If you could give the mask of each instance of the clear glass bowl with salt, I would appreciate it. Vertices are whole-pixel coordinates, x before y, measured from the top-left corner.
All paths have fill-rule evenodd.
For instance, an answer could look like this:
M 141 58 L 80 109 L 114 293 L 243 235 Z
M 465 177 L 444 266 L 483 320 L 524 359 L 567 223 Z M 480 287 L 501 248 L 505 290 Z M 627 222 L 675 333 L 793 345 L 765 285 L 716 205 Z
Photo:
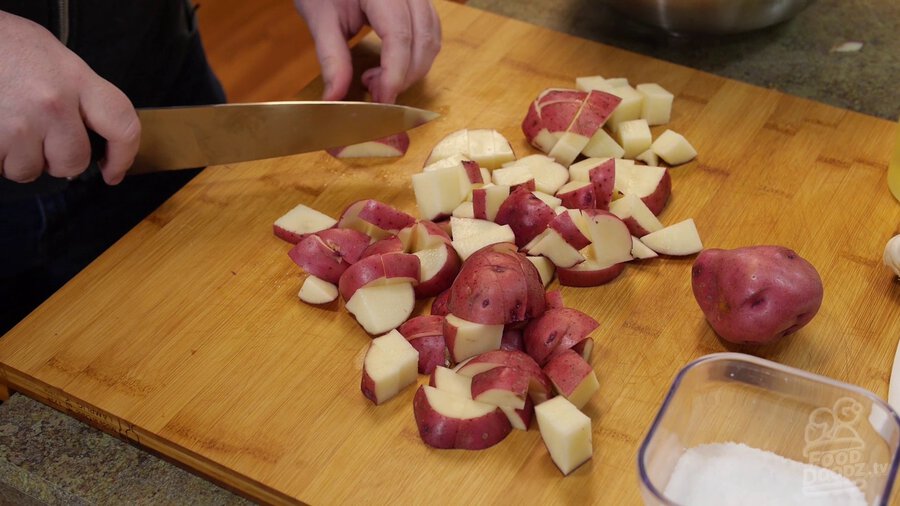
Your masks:
M 720 353 L 703 356 L 684 367 L 676 377 L 638 453 L 638 472 L 645 505 L 689 506 L 786 505 L 849 506 L 888 505 L 900 457 L 900 418 L 889 405 L 868 390 L 749 355 L 737 353 Z

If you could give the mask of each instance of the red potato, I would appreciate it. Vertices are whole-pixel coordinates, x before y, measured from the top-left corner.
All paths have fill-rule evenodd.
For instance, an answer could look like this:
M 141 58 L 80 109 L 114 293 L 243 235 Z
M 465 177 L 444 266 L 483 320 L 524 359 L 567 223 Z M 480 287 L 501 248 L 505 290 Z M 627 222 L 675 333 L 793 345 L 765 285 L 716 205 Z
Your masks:
M 350 266 L 358 261 L 362 253 L 369 244 L 370 237 L 364 233 L 349 229 L 332 228 L 308 235 L 291 249 L 288 254 L 291 259 L 308 273 L 332 284 L 338 284 L 340 277 Z
M 433 315 L 445 316 L 450 313 L 448 305 L 450 296 L 450 290 L 449 288 L 435 296 L 429 312 Z
M 611 265 L 629 261 L 633 259 L 632 251 L 633 243 L 632 236 L 626 224 L 618 217 L 610 212 L 598 209 L 582 210 L 591 243 L 590 252 L 587 256 L 594 262 L 600 265 Z
M 592 90 L 588 93 L 575 117 L 549 153 L 559 163 L 566 166 L 570 165 L 587 145 L 597 130 L 601 128 L 621 101 L 619 97 L 602 91 Z
M 503 201 L 498 210 L 494 221 L 501 225 L 509 225 L 513 231 L 516 239 L 516 246 L 522 247 L 546 229 L 550 222 L 556 215 L 552 208 L 524 187 L 519 187 L 509 195 L 507 199 Z
M 437 295 L 450 287 L 459 271 L 461 264 L 461 260 L 456 250 L 448 243 L 442 243 L 435 247 L 416 251 L 412 253 L 420 259 L 419 283 L 414 287 L 417 298 L 425 298 Z
M 504 330 L 501 339 L 500 350 L 507 350 L 524 351 L 523 333 L 521 329 L 504 327 Z
M 525 401 L 525 405 L 522 409 L 506 408 L 500 408 L 508 418 L 513 429 L 526 431 L 531 427 L 534 416 L 534 403 L 530 397 L 526 397 Z
M 564 286 L 577 287 L 594 287 L 606 284 L 617 278 L 624 271 L 626 263 L 622 262 L 611 265 L 601 265 L 589 259 L 570 268 L 557 268 L 557 278 L 560 284 Z
M 337 299 L 338 295 L 337 286 L 321 279 L 313 275 L 308 275 L 303 282 L 300 290 L 298 294 L 299 299 L 309 304 L 317 305 L 329 303 Z
M 335 219 L 305 205 L 301 204 L 295 207 L 277 219 L 273 224 L 273 232 L 275 236 L 285 241 L 294 244 L 298 244 L 306 235 L 333 227 L 338 222 Z
M 508 418 L 499 408 L 423 384 L 416 392 L 413 402 L 413 410 L 420 436 L 427 445 L 435 448 L 476 450 L 490 447 L 500 442 L 511 432 L 512 428 Z
M 422 374 L 432 374 L 437 366 L 449 366 L 449 357 L 443 333 L 443 316 L 424 315 L 410 318 L 396 329 L 403 335 L 418 352 L 418 372 Z
M 543 366 L 554 356 L 576 346 L 580 342 L 588 338 L 591 333 L 599 327 L 599 323 L 588 315 L 574 308 L 559 308 L 546 310 L 543 315 L 530 321 L 527 325 L 524 332 L 524 343 L 527 354 L 532 357 L 537 364 Z
M 346 269 L 340 276 L 338 283 L 339 291 L 343 300 L 348 301 L 359 288 L 375 283 L 399 283 L 404 282 L 414 284 L 419 280 L 420 261 L 417 256 L 405 253 L 387 253 L 363 258 Z
M 543 313 L 545 306 L 543 285 L 536 267 L 516 250 L 515 245 L 508 243 L 499 243 L 487 246 L 477 251 L 466 260 L 452 286 L 448 306 L 451 313 L 471 322 L 487 324 L 505 324 L 526 321 Z
M 546 292 L 545 296 L 546 302 L 546 306 L 547 310 L 558 308 L 564 308 L 565 306 L 563 299 L 562 294 L 559 290 L 552 290 Z
M 366 234 L 375 240 L 382 239 L 394 235 L 401 229 L 417 221 L 412 216 L 385 203 L 372 199 L 367 199 L 354 202 L 347 206 L 338 220 L 336 228 L 357 230 Z
M 557 142 L 561 134 L 565 131 L 575 118 L 583 103 L 588 93 L 576 90 L 557 88 L 550 88 L 542 91 L 532 103 L 522 123 L 522 129 L 527 141 L 535 147 L 545 153 L 549 153 Z
M 588 173 L 588 177 L 594 188 L 595 203 L 595 207 L 599 209 L 608 210 L 612 200 L 615 184 L 616 164 L 614 159 L 610 159 L 592 168 Z
M 529 379 L 528 392 L 535 404 L 540 404 L 550 398 L 553 394 L 552 385 L 536 361 L 525 352 L 516 350 L 495 350 L 479 354 L 455 367 L 458 374 L 471 377 L 498 367 L 506 367 L 516 369 L 527 375 Z
M 561 187 L 555 195 L 560 199 L 563 206 L 569 209 L 588 209 L 596 207 L 596 197 L 594 191 L 594 185 L 589 181 L 577 181 L 573 180 L 568 182 Z
M 671 177 L 668 170 L 664 167 L 659 167 L 631 164 L 620 164 L 616 166 L 615 179 L 615 191 L 623 195 L 632 194 L 641 198 L 654 215 L 659 215 L 665 207 L 671 195 Z
M 500 407 L 516 409 L 524 409 L 529 387 L 530 375 L 518 369 L 500 366 L 477 374 L 472 377 L 471 390 L 471 395 L 474 400 Z
M 578 353 L 570 348 L 551 358 L 542 369 L 552 383 L 556 392 L 563 396 L 579 409 L 583 408 L 600 387 L 596 374 L 590 364 Z
M 699 254 L 692 267 L 692 287 L 694 295 L 708 322 L 715 332 L 725 340 L 733 343 L 764 344 L 775 342 L 807 325 L 816 314 L 822 302 L 824 290 L 821 279 L 815 267 L 792 250 L 783 246 L 765 245 L 738 248 L 733 250 L 707 249 Z
M 350 299 L 345 302 L 344 307 L 364 330 L 371 335 L 379 335 L 397 328 L 411 317 L 415 304 L 415 297 L 412 282 L 392 280 L 392 282 L 374 282 L 355 290 Z
M 388 253 L 401 253 L 405 251 L 403 243 L 398 236 L 393 235 L 371 243 L 361 254 L 360 258 Z
M 556 230 L 548 228 L 523 247 L 524 251 L 533 256 L 542 256 L 550 260 L 555 267 L 571 267 L 582 262 L 586 259 L 579 250 L 574 247 Z
M 484 352 L 500 348 L 504 328 L 502 324 L 484 324 L 469 321 L 450 313 L 444 317 L 442 331 L 450 358 L 453 363 L 458 363 L 466 359 Z
M 493 185 L 473 190 L 473 218 L 494 221 L 498 211 L 503 202 L 509 197 L 510 191 L 510 187 L 505 185 Z
M 611 203 L 609 207 L 610 211 L 624 221 L 632 235 L 639 238 L 663 228 L 663 226 L 656 216 L 646 205 L 643 200 L 634 195 L 626 195 L 621 198 Z
M 579 250 L 585 247 L 591 243 L 590 239 L 582 230 L 574 220 L 582 218 L 577 210 L 569 210 L 571 211 L 561 213 L 555 216 L 553 220 L 549 223 L 548 227 L 558 232 L 563 239 L 574 248 Z M 577 213 L 577 217 L 573 218 L 573 213 Z
M 399 332 L 392 331 L 384 335 L 372 339 L 364 359 L 361 384 L 362 393 L 374 403 L 378 405 L 395 396 L 404 388 L 414 383 L 417 378 L 417 371 L 418 353 Z
M 401 157 L 407 152 L 410 142 L 409 134 L 405 132 L 402 132 L 379 139 L 346 146 L 331 148 L 326 150 L 329 154 L 336 158 L 374 158 Z

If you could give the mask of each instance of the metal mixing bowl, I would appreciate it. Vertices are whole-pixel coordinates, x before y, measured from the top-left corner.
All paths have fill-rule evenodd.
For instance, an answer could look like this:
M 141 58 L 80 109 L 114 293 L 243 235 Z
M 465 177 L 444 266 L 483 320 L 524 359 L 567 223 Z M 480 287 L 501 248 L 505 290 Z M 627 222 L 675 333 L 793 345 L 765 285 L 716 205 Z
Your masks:
M 814 0 L 606 0 L 607 4 L 618 11 L 643 23 L 658 27 L 672 33 L 692 33 L 725 34 L 738 33 L 767 27 L 791 18 L 810 4 Z

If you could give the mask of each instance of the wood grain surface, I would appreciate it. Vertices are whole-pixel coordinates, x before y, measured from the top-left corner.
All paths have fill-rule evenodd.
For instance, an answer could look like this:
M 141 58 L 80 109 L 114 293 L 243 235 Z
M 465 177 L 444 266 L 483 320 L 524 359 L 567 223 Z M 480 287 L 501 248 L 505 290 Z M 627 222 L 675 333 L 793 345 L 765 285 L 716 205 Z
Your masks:
M 438 111 L 443 117 L 411 132 L 412 145 L 404 159 L 380 161 L 341 161 L 320 153 L 208 169 L 0 340 L 0 383 L 162 455 L 259 501 L 322 504 L 448 503 L 638 504 L 637 450 L 674 376 L 688 361 L 715 351 L 744 351 L 855 384 L 886 397 L 892 357 L 900 332 L 900 285 L 880 262 L 885 242 L 900 231 L 900 206 L 889 195 L 885 177 L 895 124 L 732 81 L 503 18 L 465 6 L 441 2 L 445 48 L 426 79 L 400 98 L 402 103 Z M 357 198 L 377 198 L 415 213 L 410 176 L 420 169 L 433 143 L 456 128 L 496 128 L 508 137 L 520 156 L 532 153 L 519 128 L 530 100 L 546 86 L 572 87 L 576 76 L 592 74 L 658 82 L 676 95 L 671 128 L 684 134 L 700 152 L 695 161 L 672 170 L 673 197 L 660 219 L 669 224 L 693 216 L 707 248 L 779 243 L 794 249 L 817 267 L 825 284 L 825 299 L 819 314 L 806 328 L 775 346 L 754 349 L 725 346 L 709 329 L 690 292 L 690 259 L 661 258 L 629 265 L 624 274 L 608 286 L 587 289 L 561 288 L 566 303 L 599 319 L 593 363 L 602 387 L 585 409 L 593 421 L 594 458 L 565 479 L 552 463 L 536 429 L 516 433 L 485 451 L 437 451 L 420 442 L 412 412 L 413 387 L 376 408 L 359 391 L 361 360 L 370 339 L 338 302 L 322 309 L 305 305 L 296 298 L 303 274 L 286 256 L 289 246 L 271 235 L 272 221 L 300 202 L 335 216 Z M 359 61 L 371 60 L 379 44 L 369 36 L 355 50 Z M 322 83 L 315 81 L 303 95 L 318 98 Z

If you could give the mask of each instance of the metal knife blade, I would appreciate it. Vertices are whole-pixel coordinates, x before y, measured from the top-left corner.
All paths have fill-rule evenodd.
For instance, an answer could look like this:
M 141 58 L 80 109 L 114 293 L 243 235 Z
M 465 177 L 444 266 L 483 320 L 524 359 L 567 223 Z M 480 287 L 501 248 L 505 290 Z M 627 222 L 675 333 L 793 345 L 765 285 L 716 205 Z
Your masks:
M 142 109 L 138 110 L 142 131 L 140 148 L 129 174 L 200 167 L 284 156 L 359 143 L 384 137 L 413 128 L 438 117 L 437 113 L 406 106 L 361 102 L 293 101 Z

